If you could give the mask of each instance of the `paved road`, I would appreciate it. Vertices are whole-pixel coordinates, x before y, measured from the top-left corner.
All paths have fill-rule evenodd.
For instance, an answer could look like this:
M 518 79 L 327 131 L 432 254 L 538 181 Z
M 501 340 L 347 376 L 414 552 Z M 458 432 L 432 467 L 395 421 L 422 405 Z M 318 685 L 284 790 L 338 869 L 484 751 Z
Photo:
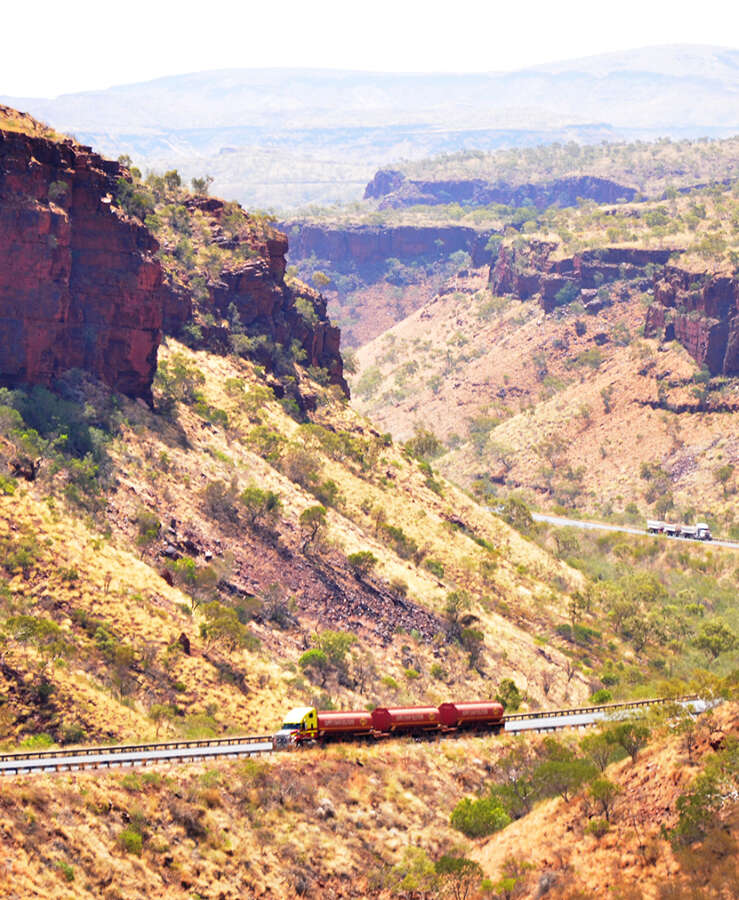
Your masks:
M 648 531 L 627 526 L 576 520 L 563 517 L 532 513 L 532 517 L 535 521 L 544 522 L 562 527 L 566 526 L 590 530 L 601 530 L 614 532 L 622 532 L 637 535 L 648 535 Z M 730 541 L 714 540 L 708 542 L 690 538 L 669 537 L 665 535 L 654 535 L 672 540 L 691 542 L 709 546 L 718 546 L 733 549 L 739 549 L 739 543 Z
M 620 709 L 606 709 L 583 713 L 575 713 L 571 715 L 548 716 L 544 714 L 540 717 L 506 721 L 504 730 L 509 733 L 517 733 L 535 730 L 560 729 L 558 728 L 588 726 L 607 719 L 620 719 L 627 718 L 635 714 L 638 708 L 631 708 L 627 707 Z M 679 701 L 680 705 L 688 708 L 695 713 L 701 713 L 714 704 L 703 700 L 690 700 L 686 701 Z
M 51 758 L 8 760 L 0 761 L 0 775 L 72 770 L 84 768 L 141 765 L 154 762 L 180 762 L 186 760 L 198 760 L 215 757 L 244 756 L 272 751 L 273 747 L 271 740 L 266 742 L 237 744 L 222 746 L 213 746 L 178 748 L 163 750 L 151 750 L 117 753 L 103 752 L 96 754 Z

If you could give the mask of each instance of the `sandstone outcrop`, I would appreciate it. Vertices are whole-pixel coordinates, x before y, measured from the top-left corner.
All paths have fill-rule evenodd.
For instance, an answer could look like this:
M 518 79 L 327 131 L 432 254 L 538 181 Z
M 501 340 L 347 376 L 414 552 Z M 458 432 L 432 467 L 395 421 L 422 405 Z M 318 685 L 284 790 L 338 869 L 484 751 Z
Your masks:
M 529 241 L 522 246 L 502 245 L 490 273 L 490 287 L 494 294 L 512 294 L 523 300 L 538 296 L 542 307 L 549 313 L 562 302 L 568 302 L 581 293 L 587 309 L 591 305 L 598 306 L 601 301 L 598 292 L 601 287 L 619 281 L 645 280 L 645 287 L 650 285 L 654 271 L 661 270 L 669 258 L 671 251 L 633 248 L 603 248 L 583 251 L 570 257 L 558 258 L 553 256 L 558 245 L 549 242 Z M 563 289 L 566 300 L 561 299 Z
M 143 225 L 125 216 L 115 205 L 116 179 L 124 174 L 119 164 L 105 159 L 70 140 L 59 141 L 21 131 L 3 130 L 0 108 L 0 383 L 11 386 L 23 383 L 51 384 L 63 371 L 74 368 L 87 370 L 115 389 L 130 396 L 149 397 L 166 303 L 183 306 L 164 284 L 163 273 L 155 254 L 158 244 Z
M 549 313 L 557 306 L 579 297 L 589 312 L 596 312 L 604 302 L 601 287 L 618 282 L 637 283 L 640 290 L 653 290 L 654 302 L 647 311 L 644 336 L 679 341 L 700 366 L 704 366 L 714 375 L 739 376 L 739 279 L 723 275 L 695 274 L 668 263 L 672 251 L 643 248 L 604 248 L 589 250 L 564 258 L 556 258 L 557 244 L 540 241 L 530 241 L 523 244 L 502 245 L 490 272 L 489 285 L 494 294 L 511 294 L 523 300 L 537 297 L 544 310 Z
M 290 256 L 294 259 L 305 259 L 313 255 L 322 260 L 329 260 L 340 269 L 358 269 L 375 265 L 384 267 L 389 259 L 441 258 L 460 250 L 470 253 L 475 267 L 489 262 L 489 253 L 484 249 L 492 233 L 462 226 L 404 226 L 392 227 L 365 225 L 335 226 L 286 222 L 283 226 L 290 236 Z
M 654 304 L 648 309 L 644 335 L 679 341 L 700 365 L 708 369 L 712 375 L 739 376 L 739 280 L 728 276 L 712 275 L 697 275 L 674 266 L 667 266 L 654 283 Z
M 266 223 L 257 223 L 247 214 L 251 227 L 242 235 L 230 235 L 223 230 L 222 223 L 232 205 L 216 198 L 192 197 L 186 204 L 191 211 L 198 210 L 207 216 L 215 243 L 225 249 L 238 251 L 216 279 L 208 279 L 207 286 L 210 307 L 221 318 L 230 317 L 233 308 L 237 312 L 239 321 L 249 335 L 261 335 L 289 349 L 296 340 L 306 355 L 305 365 L 326 369 L 330 382 L 339 385 L 348 396 L 348 387 L 343 376 L 343 365 L 340 349 L 340 329 L 332 325 L 328 317 L 325 297 L 305 284 L 296 288 L 285 283 L 288 240 L 286 235 Z M 186 321 L 175 318 L 167 324 L 174 331 Z M 303 303 L 300 309 L 295 304 L 300 298 L 307 300 L 312 313 Z M 271 363 L 267 351 L 262 362 Z
M 540 183 L 514 184 L 503 182 L 490 182 L 480 179 L 465 179 L 429 181 L 408 179 L 398 170 L 380 170 L 368 184 L 364 195 L 365 199 L 378 199 L 380 209 L 405 207 L 420 204 L 431 205 L 458 203 L 468 206 L 480 206 L 497 203 L 518 207 L 533 206 L 542 209 L 552 205 L 563 207 L 575 205 L 580 197 L 602 203 L 614 203 L 621 200 L 632 200 L 636 193 L 634 189 L 607 179 L 594 176 L 573 176 Z

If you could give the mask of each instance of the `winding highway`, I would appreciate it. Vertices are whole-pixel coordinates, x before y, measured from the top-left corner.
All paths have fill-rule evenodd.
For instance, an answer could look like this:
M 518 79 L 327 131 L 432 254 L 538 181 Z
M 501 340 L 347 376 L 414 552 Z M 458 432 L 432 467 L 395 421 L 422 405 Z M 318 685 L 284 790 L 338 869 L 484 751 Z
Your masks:
M 54 749 L 0 753 L 0 776 L 26 775 L 46 773 L 57 773 L 101 768 L 145 766 L 166 763 L 202 762 L 207 760 L 237 758 L 275 752 L 272 736 L 218 738 L 190 741 L 171 741 L 152 744 L 96 746 L 67 749 Z M 708 704 L 694 697 L 686 697 L 676 701 L 659 698 L 629 701 L 596 706 L 510 714 L 505 717 L 505 731 L 511 733 L 558 730 L 565 728 L 592 726 L 608 718 L 624 717 L 636 709 L 669 702 L 677 702 L 690 707 L 695 713 L 704 711 Z M 435 734 L 428 737 L 441 738 L 455 736 Z
M 532 512 L 533 521 L 549 523 L 559 527 L 571 527 L 589 530 L 600 530 L 612 532 L 620 532 L 642 536 L 646 536 L 650 534 L 645 530 L 627 526 L 571 519 L 563 517 L 541 514 Z M 656 537 L 663 537 L 667 539 L 683 542 L 691 542 L 709 546 L 718 546 L 733 549 L 739 549 L 739 542 L 735 542 L 720 540 L 705 541 L 691 538 L 675 537 L 664 535 L 652 535 Z

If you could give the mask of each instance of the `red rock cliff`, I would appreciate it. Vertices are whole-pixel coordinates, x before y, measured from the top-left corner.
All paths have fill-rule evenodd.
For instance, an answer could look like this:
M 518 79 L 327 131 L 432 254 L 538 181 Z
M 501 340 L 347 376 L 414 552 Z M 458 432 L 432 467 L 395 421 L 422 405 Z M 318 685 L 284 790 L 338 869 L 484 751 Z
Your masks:
M 722 374 L 733 376 L 739 375 L 739 280 L 725 276 L 707 274 L 700 276 L 673 266 L 668 266 L 655 281 L 654 288 L 655 303 L 648 309 L 644 334 L 679 341 L 697 361 L 714 375 Z
M 296 288 L 285 283 L 286 259 L 288 240 L 285 234 L 266 224 L 256 227 L 254 219 L 247 214 L 246 218 L 254 225 L 246 235 L 230 236 L 223 231 L 222 220 L 229 205 L 217 198 L 192 197 L 186 204 L 190 212 L 198 210 L 208 217 L 208 223 L 216 245 L 242 251 L 237 262 L 230 262 L 215 280 L 209 279 L 207 285 L 212 310 L 221 318 L 229 316 L 230 307 L 235 307 L 241 323 L 249 335 L 262 335 L 287 348 L 297 341 L 306 354 L 306 365 L 322 368 L 328 371 L 331 383 L 338 384 L 348 396 L 348 387 L 343 376 L 343 365 L 340 349 L 340 329 L 332 325 L 328 317 L 325 297 L 306 285 Z M 295 304 L 300 297 L 305 298 L 314 312 L 307 318 Z M 168 326 L 173 327 L 177 322 L 167 322 Z M 270 364 L 269 357 L 261 360 Z
M 90 371 L 113 388 L 131 396 L 148 397 L 155 369 L 164 309 L 169 297 L 156 256 L 157 242 L 142 225 L 125 217 L 112 203 L 120 166 L 69 140 L 60 141 L 2 128 L 2 112 L 11 112 L 0 107 L 0 383 L 10 386 L 23 383 L 51 384 L 60 373 L 73 367 Z

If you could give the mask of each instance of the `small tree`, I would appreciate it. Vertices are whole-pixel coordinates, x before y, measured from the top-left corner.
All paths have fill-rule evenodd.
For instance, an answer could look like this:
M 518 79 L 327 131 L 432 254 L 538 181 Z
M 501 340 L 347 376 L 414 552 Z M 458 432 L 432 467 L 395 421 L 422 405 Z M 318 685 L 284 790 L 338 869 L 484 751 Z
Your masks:
M 478 863 L 463 856 L 446 854 L 434 863 L 435 871 L 447 893 L 456 900 L 465 900 L 472 895 L 482 878 L 482 869 Z
M 149 708 L 148 717 L 155 725 L 155 737 L 158 738 L 161 726 L 165 721 L 169 721 L 173 718 L 174 712 L 171 706 L 164 704 L 154 704 Z
M 621 787 L 606 778 L 602 777 L 596 779 L 591 783 L 588 791 L 589 795 L 601 810 L 606 820 L 610 823 L 613 812 L 616 799 L 621 792 Z
M 447 620 L 449 637 L 453 640 L 460 640 L 465 623 L 465 613 L 469 608 L 471 604 L 470 598 L 467 592 L 462 590 L 449 593 L 447 596 L 445 606 L 445 615 Z
M 488 835 L 507 826 L 511 821 L 499 798 L 490 795 L 475 799 L 468 797 L 459 802 L 452 812 L 450 823 L 452 827 L 460 831 L 468 837 L 474 838 Z
M 704 650 L 714 661 L 721 654 L 735 649 L 739 643 L 735 634 L 724 622 L 716 621 L 703 625 L 698 636 L 694 642 L 699 649 Z
M 580 748 L 602 773 L 612 761 L 614 751 L 612 742 L 602 733 L 587 734 L 580 742 Z
M 326 654 L 328 659 L 332 665 L 339 667 L 344 665 L 347 652 L 357 641 L 356 636 L 348 632 L 326 630 L 313 636 L 316 646 Z
M 327 511 L 325 507 L 321 505 L 316 505 L 307 508 L 300 514 L 299 521 L 300 527 L 306 535 L 306 539 L 303 546 L 304 552 L 309 545 L 315 541 L 320 531 L 325 527 L 327 519 Z
M 214 182 L 214 178 L 208 174 L 203 177 L 193 177 L 191 180 L 191 187 L 195 193 L 202 196 L 206 196 L 208 193 L 210 185 Z
M 219 480 L 211 481 L 203 488 L 202 493 L 205 508 L 208 514 L 218 521 L 234 523 L 238 521 L 238 513 L 236 502 L 238 495 L 237 484 L 235 478 L 228 484 Z
M 208 641 L 222 645 L 225 649 L 233 650 L 246 644 L 246 630 L 239 620 L 236 610 L 217 601 L 212 601 L 203 606 L 203 611 L 207 621 L 201 625 L 201 635 Z
M 544 795 L 559 794 L 566 803 L 595 773 L 595 765 L 588 760 L 575 758 L 566 760 L 553 759 L 545 761 L 537 768 L 535 778 L 540 793 Z
M 613 744 L 621 746 L 631 757 L 633 763 L 635 763 L 640 749 L 644 747 L 648 740 L 650 732 L 646 726 L 634 721 L 620 723 L 611 727 L 606 733 L 606 738 Z
M 500 682 L 496 696 L 496 700 L 502 704 L 507 711 L 514 712 L 518 710 L 523 699 L 521 694 L 515 683 L 512 679 L 506 678 Z
M 254 485 L 250 485 L 240 494 L 239 499 L 245 510 L 248 520 L 252 525 L 263 524 L 273 524 L 277 519 L 282 508 L 282 504 L 279 493 L 269 490 L 263 490 Z
M 358 573 L 367 574 L 374 568 L 378 561 L 374 554 L 370 551 L 365 550 L 348 555 L 347 560 L 354 571 Z
M 724 499 L 726 498 L 728 493 L 728 483 L 730 480 L 734 471 L 734 466 L 731 464 L 726 464 L 714 470 L 714 477 L 717 483 L 722 486 Z
M 484 647 L 484 632 L 480 629 L 471 627 L 467 627 L 463 629 L 460 637 L 462 645 L 468 653 L 470 667 L 476 668 L 479 665 Z
M 330 668 L 328 656 L 324 651 L 318 648 L 312 648 L 303 653 L 298 662 L 299 667 L 308 675 L 313 679 L 318 679 L 321 686 L 325 686 L 327 676 Z

